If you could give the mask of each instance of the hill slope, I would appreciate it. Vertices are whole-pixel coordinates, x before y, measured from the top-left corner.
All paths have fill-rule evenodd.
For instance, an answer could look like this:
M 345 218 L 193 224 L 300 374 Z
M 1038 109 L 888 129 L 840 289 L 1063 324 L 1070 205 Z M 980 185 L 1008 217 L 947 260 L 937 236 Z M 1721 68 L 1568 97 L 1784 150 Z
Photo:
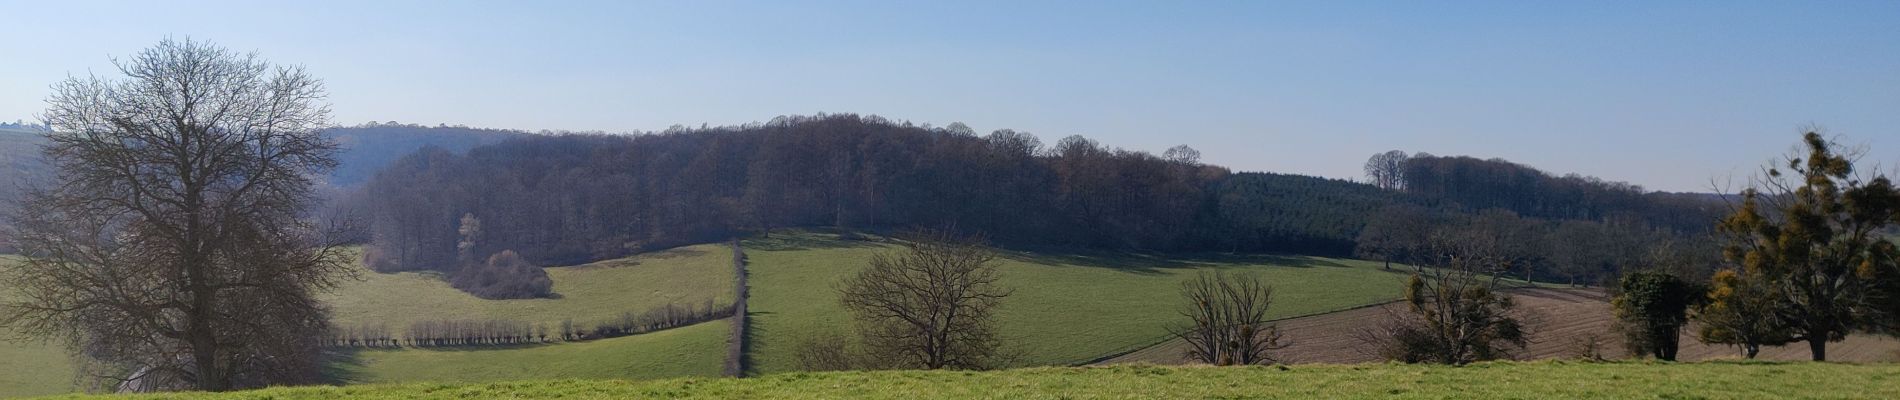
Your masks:
M 1403 273 L 1382 270 L 1376 262 L 1293 256 L 1176 256 L 1165 258 L 1119 253 L 1006 252 L 1001 262 L 1002 285 L 1014 289 L 1014 294 L 1004 300 L 999 313 L 1001 332 L 1013 350 L 1021 353 L 1020 365 L 1067 365 L 1148 346 L 1166 339 L 1166 326 L 1178 322 L 1179 282 L 1202 270 L 1260 272 L 1276 290 L 1272 313 L 1276 318 L 1312 314 L 1393 300 L 1401 296 Z M 872 254 L 898 249 L 892 244 L 840 240 L 827 233 L 797 232 L 743 242 L 749 262 L 753 327 L 758 331 L 751 355 L 757 370 L 763 374 L 796 370 L 796 343 L 829 330 L 844 333 L 852 325 L 831 285 L 866 265 Z
M 578 324 L 587 324 L 615 317 L 624 312 L 638 313 L 670 303 L 699 306 L 709 299 L 720 305 L 732 302 L 732 282 L 731 253 L 725 245 L 709 244 L 682 247 L 575 266 L 545 268 L 554 283 L 555 298 L 504 300 L 485 300 L 455 289 L 434 273 L 377 273 L 365 269 L 359 270 L 363 280 L 347 283 L 323 299 L 333 307 L 333 319 L 338 325 L 384 324 L 399 331 L 416 320 L 500 319 L 554 325 L 571 318 Z
M 219 394 L 189 393 L 110 397 L 129 399 L 464 399 L 468 398 L 565 399 L 669 398 L 718 399 L 895 399 L 1139 398 L 1143 399 L 1276 398 L 1515 398 L 1730 398 L 1741 399 L 1802 398 L 1881 399 L 1900 398 L 1900 365 L 1715 363 L 1699 364 L 1541 362 L 1537 363 L 1482 363 L 1464 367 L 1401 365 L 1332 365 L 1234 368 L 1133 366 L 1082 368 L 1038 368 L 990 372 L 898 371 L 783 374 L 749 379 L 678 379 L 640 382 L 573 380 L 515 382 L 466 385 L 426 384 L 283 388 Z

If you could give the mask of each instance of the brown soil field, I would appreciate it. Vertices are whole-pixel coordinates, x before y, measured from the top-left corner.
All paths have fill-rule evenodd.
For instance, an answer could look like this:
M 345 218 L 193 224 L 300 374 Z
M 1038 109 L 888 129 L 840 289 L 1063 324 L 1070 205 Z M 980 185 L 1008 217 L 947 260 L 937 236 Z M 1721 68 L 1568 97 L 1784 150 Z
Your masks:
M 1612 317 L 1606 295 L 1601 290 L 1536 288 L 1511 290 L 1532 332 L 1532 343 L 1516 357 L 1523 360 L 1578 357 L 1592 339 L 1596 340 L 1603 355 L 1609 358 L 1627 358 L 1620 335 L 1612 329 Z M 1403 309 L 1395 303 L 1277 321 L 1287 347 L 1271 353 L 1273 357 L 1284 363 L 1360 363 L 1382 361 L 1359 339 L 1361 330 L 1392 318 Z M 1900 362 L 1900 340 L 1887 336 L 1856 334 L 1841 342 L 1830 343 L 1827 350 L 1830 361 L 1859 362 Z M 1185 343 L 1171 341 L 1103 360 L 1100 364 L 1134 363 L 1184 364 Z M 1688 329 L 1682 337 L 1678 359 L 1684 361 L 1742 358 L 1737 347 L 1701 344 L 1693 336 L 1693 329 Z M 1806 360 L 1811 358 L 1804 342 L 1790 345 L 1763 348 L 1758 358 L 1770 360 Z

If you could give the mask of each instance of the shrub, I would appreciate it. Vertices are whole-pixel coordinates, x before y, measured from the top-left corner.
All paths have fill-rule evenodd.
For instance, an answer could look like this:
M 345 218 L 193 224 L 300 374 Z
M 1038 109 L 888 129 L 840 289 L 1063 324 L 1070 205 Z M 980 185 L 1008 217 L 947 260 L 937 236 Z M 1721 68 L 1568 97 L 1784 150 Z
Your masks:
M 528 263 L 513 251 L 505 250 L 492 256 L 484 263 L 471 263 L 466 265 L 452 277 L 451 283 L 454 287 L 484 299 L 514 299 L 547 297 L 552 294 L 552 281 L 544 270 Z

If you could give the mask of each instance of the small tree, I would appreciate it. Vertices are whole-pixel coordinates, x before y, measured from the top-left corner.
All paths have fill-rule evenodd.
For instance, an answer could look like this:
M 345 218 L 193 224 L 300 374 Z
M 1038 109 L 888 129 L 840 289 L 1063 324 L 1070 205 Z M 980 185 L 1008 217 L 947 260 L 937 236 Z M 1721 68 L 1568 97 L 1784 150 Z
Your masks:
M 1794 342 L 1792 326 L 1775 311 L 1783 300 L 1783 295 L 1776 293 L 1773 284 L 1746 272 L 1731 269 L 1719 271 L 1712 277 L 1706 301 L 1696 308 L 1694 319 L 1699 323 L 1698 340 L 1704 343 L 1733 345 L 1739 347 L 1746 358 L 1754 359 L 1763 345 L 1779 345 Z
M 871 356 L 891 360 L 899 365 L 928 369 L 978 369 L 994 367 L 1000 345 L 994 313 L 1001 300 L 1011 294 L 1011 290 L 999 287 L 994 253 L 977 238 L 960 236 L 944 231 L 924 230 L 904 235 L 904 252 L 873 255 L 869 267 L 840 283 L 841 303 L 856 319 L 867 350 Z
M 1414 273 L 1408 281 L 1404 297 L 1406 312 L 1387 325 L 1379 327 L 1362 335 L 1362 339 L 1379 346 L 1381 355 L 1394 361 L 1464 364 L 1476 361 L 1507 358 L 1528 344 L 1529 334 L 1513 312 L 1516 304 L 1502 291 L 1504 275 L 1517 258 L 1508 250 L 1507 241 L 1516 239 L 1508 231 L 1498 229 L 1498 224 L 1467 223 L 1460 226 L 1442 228 L 1434 231 L 1428 244 L 1414 263 Z
M 1428 240 L 1433 222 L 1428 211 L 1420 207 L 1412 205 L 1393 205 L 1385 207 L 1374 213 L 1356 239 L 1355 251 L 1359 256 L 1382 260 L 1384 269 L 1390 269 L 1394 259 L 1405 259 L 1422 249 Z
M 1612 299 L 1612 306 L 1617 318 L 1617 326 L 1624 335 L 1627 348 L 1634 354 L 1648 354 L 1660 360 L 1675 361 L 1681 329 L 1687 322 L 1686 313 L 1690 305 L 1704 297 L 1704 291 L 1670 273 L 1651 270 L 1627 274 L 1620 280 L 1619 294 Z
M 1181 292 L 1186 304 L 1181 314 L 1189 319 L 1188 323 L 1169 329 L 1173 335 L 1190 345 L 1186 355 L 1189 359 L 1216 365 L 1251 365 L 1273 363 L 1269 351 L 1284 348 L 1280 343 L 1281 335 L 1276 326 L 1269 323 L 1267 314 L 1272 298 L 1272 288 L 1255 275 L 1241 275 L 1229 276 L 1217 271 L 1211 273 L 1203 272 L 1195 278 L 1182 282 Z

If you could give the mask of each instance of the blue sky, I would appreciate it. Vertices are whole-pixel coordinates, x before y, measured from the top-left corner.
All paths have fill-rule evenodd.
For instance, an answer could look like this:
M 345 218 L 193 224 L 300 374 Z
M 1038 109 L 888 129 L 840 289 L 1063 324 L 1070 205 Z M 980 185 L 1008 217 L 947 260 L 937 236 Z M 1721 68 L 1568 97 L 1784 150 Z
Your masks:
M 941 125 L 960 120 L 982 131 L 1009 128 L 1034 132 L 1047 143 L 1077 133 L 1123 148 L 1153 151 L 1184 143 L 1203 151 L 1205 161 L 1234 168 L 1356 178 L 1367 155 L 1390 149 L 1506 158 L 1556 172 L 1576 172 L 1668 190 L 1707 190 L 1711 180 L 1739 174 L 1794 145 L 1799 127 L 1816 124 L 1874 150 L 1868 157 L 1891 167 L 1900 163 L 1900 2 L 1208 2 L 878 1 L 856 2 L 433 2 L 409 1 L 236 2 L 0 1 L 0 121 L 31 117 L 42 109 L 48 85 L 70 74 L 111 73 L 110 56 L 126 56 L 169 36 L 209 40 L 281 63 L 303 65 L 328 83 L 336 122 L 393 121 L 509 128 L 624 131 L 661 129 L 674 124 L 733 124 L 815 112 L 857 112 Z

